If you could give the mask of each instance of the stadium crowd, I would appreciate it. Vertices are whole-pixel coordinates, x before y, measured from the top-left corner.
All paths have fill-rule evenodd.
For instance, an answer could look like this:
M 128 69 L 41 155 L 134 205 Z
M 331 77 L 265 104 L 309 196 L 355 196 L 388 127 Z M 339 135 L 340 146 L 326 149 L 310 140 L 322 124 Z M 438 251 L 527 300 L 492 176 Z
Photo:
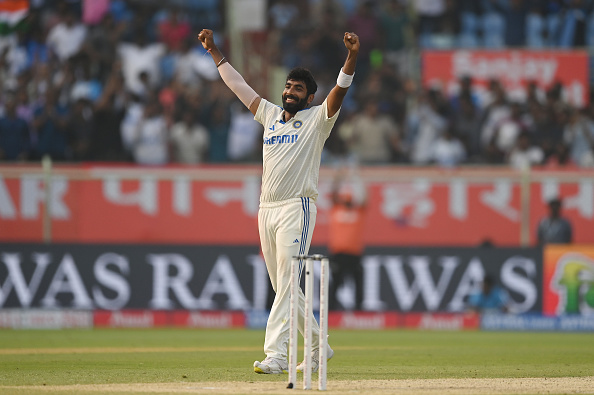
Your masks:
M 577 109 L 564 100 L 563 88 L 559 83 L 542 93 L 533 83 L 522 100 L 511 98 L 498 80 L 491 80 L 486 97 L 478 98 L 471 78 L 462 76 L 458 93 L 451 95 L 437 87 L 423 87 L 419 82 L 419 50 L 427 48 L 581 48 L 594 44 L 594 1 L 588 0 L 316 0 L 307 1 L 271 0 L 267 2 L 269 62 L 289 69 L 298 65 L 310 68 L 318 81 L 317 105 L 334 84 L 343 58 L 342 32 L 355 30 L 363 43 L 354 84 L 343 106 L 342 114 L 324 150 L 323 161 L 352 157 L 364 164 L 401 164 L 455 166 L 466 163 L 505 164 L 518 168 L 535 165 L 594 167 L 594 104 Z M 212 28 L 229 55 L 224 0 L 173 0 L 166 2 L 143 0 L 31 0 L 27 17 L 15 26 L 0 28 L 0 161 L 34 161 L 47 154 L 57 161 L 123 161 L 145 165 L 256 162 L 261 158 L 261 127 L 223 84 L 213 63 L 196 40 L 196 33 L 205 27 Z

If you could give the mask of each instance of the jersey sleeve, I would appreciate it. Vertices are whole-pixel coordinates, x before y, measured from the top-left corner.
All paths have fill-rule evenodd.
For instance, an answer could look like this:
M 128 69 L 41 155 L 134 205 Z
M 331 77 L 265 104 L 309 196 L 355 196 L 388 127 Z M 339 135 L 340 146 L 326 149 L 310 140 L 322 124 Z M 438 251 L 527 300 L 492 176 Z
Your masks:
M 327 98 L 320 106 L 318 117 L 317 121 L 320 123 L 320 131 L 322 135 L 326 138 L 329 136 L 332 129 L 340 113 L 340 108 L 332 117 L 328 117 L 328 113 Z
M 332 117 L 328 117 L 328 109 L 327 98 L 322 104 L 323 116 L 323 120 L 326 122 L 331 122 L 333 126 L 336 121 L 340 112 L 340 108 Z
M 268 119 L 266 118 L 270 117 L 271 111 L 271 109 L 274 105 L 268 101 L 263 98 L 262 98 L 258 106 L 254 119 L 255 120 L 260 123 L 260 124 L 265 125 L 268 123 Z

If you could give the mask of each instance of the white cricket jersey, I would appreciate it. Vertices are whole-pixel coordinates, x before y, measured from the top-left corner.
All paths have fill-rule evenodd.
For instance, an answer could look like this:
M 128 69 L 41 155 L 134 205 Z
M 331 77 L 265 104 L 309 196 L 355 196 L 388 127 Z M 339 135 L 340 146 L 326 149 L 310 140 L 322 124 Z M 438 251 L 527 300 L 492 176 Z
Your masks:
M 307 197 L 317 200 L 318 190 L 317 190 L 322 149 L 338 116 L 339 110 L 332 118 L 328 118 L 326 99 L 321 105 L 299 111 L 291 120 L 285 123 L 282 119 L 283 108 L 262 98 L 254 118 L 264 126 L 263 145 L 263 165 L 262 186 L 260 203 L 278 202 L 294 198 Z

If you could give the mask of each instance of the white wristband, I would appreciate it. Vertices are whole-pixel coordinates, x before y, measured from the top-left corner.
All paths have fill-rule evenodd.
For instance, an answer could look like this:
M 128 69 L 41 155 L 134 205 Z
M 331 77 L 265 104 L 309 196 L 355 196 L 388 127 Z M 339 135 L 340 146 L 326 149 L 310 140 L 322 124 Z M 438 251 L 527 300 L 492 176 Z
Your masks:
M 349 75 L 343 72 L 342 67 L 341 70 L 337 79 L 337 85 L 342 88 L 349 88 L 353 80 L 354 74 L 353 75 Z

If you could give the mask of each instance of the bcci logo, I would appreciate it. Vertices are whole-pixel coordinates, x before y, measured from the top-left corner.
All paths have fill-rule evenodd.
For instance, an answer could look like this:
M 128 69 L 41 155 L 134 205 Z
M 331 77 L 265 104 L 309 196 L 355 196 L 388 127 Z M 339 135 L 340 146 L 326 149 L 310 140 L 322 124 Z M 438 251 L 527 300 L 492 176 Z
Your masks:
M 296 129 L 298 129 L 302 126 L 303 122 L 298 120 L 297 120 L 293 123 L 293 127 Z
M 567 254 L 562 256 L 558 263 L 550 285 L 553 290 L 559 295 L 559 302 L 557 309 L 557 314 L 571 314 L 594 315 L 594 262 L 586 256 L 579 254 Z

